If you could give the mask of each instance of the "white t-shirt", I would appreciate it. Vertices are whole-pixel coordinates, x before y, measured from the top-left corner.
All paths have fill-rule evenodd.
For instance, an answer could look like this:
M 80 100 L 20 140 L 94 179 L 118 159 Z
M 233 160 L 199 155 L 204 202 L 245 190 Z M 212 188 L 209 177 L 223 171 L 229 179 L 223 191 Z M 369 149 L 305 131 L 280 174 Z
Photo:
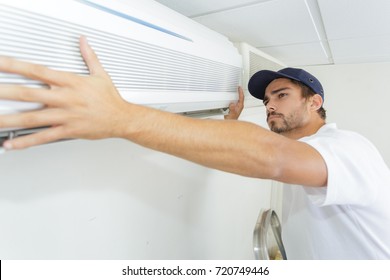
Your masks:
M 326 163 L 328 171 L 328 182 L 327 187 L 308 187 L 293 185 L 286 185 L 283 192 L 283 219 L 282 235 L 288 259 L 390 259 L 390 172 L 376 148 L 367 139 L 356 133 L 337 129 L 336 124 L 326 124 L 314 135 L 306 137 L 299 140 L 313 146 L 322 156 Z

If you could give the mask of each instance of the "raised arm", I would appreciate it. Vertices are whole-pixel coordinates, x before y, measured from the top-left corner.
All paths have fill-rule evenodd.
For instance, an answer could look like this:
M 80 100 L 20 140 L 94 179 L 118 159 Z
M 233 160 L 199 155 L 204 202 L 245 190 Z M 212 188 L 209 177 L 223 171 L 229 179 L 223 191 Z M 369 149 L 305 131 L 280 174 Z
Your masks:
M 45 107 L 41 110 L 11 115 L 0 116 L 0 128 L 9 127 L 32 127 L 49 126 L 48 129 L 29 135 L 6 141 L 3 146 L 7 149 L 19 149 L 67 138 L 97 139 L 115 137 L 124 138 L 143 146 L 170 154 L 213 168 L 246 176 L 279 180 L 284 182 L 323 187 L 326 183 L 326 167 L 319 153 L 308 145 L 284 137 L 248 122 L 225 120 L 208 120 L 194 119 L 125 102 L 120 96 L 84 37 L 80 39 L 80 47 L 82 55 L 90 71 L 90 76 L 83 77 L 69 73 L 52 70 L 45 67 L 0 57 L 0 71 L 20 74 L 30 78 L 42 81 L 49 85 L 49 89 L 41 89 L 1 85 L 0 90 L 0 99 L 27 101 L 43 103 Z

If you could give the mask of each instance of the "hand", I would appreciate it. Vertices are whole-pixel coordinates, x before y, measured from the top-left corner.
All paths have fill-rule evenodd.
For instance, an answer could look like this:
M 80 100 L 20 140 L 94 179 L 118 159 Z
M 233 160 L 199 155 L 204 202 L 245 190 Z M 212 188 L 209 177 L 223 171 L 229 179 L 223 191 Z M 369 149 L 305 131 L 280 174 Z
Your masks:
M 38 65 L 19 61 L 9 58 L 0 58 L 0 71 L 19 74 L 32 79 L 41 81 L 49 86 L 46 88 L 33 88 L 5 85 L 0 86 L 0 99 L 4 99 L 42 103 L 45 107 L 40 110 L 17 114 L 0 116 L 0 128 L 15 127 L 21 127 L 28 128 L 48 126 L 49 128 L 27 136 L 20 137 L 4 142 L 3 147 L 7 149 L 19 149 L 63 139 L 75 138 L 96 139 L 110 137 L 116 137 L 117 127 L 120 122 L 120 110 L 128 105 L 120 96 L 110 78 L 101 65 L 96 55 L 87 42 L 86 38 L 80 37 L 80 50 L 83 58 L 90 71 L 90 76 L 81 76 L 67 72 L 57 71 Z
M 239 117 L 244 107 L 244 95 L 243 91 L 241 87 L 238 88 L 239 100 L 235 103 L 231 103 L 229 106 L 229 113 L 223 117 L 226 119 L 230 119 L 237 120 Z

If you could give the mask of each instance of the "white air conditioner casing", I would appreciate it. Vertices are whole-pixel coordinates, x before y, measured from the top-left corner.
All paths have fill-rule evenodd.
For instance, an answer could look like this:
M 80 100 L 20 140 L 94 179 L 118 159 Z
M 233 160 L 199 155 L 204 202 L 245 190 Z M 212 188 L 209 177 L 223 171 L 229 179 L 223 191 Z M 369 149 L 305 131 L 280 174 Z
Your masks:
M 284 63 L 262 51 L 244 42 L 235 44 L 242 56 L 243 66 L 243 72 L 242 85 L 245 92 L 245 107 L 250 107 L 261 106 L 263 105 L 262 101 L 253 97 L 248 91 L 248 83 L 250 78 L 257 72 L 261 70 L 268 70 L 277 71 L 283 68 L 287 67 Z
M 81 35 L 85 35 L 118 89 L 122 97 L 127 101 L 177 113 L 204 111 L 228 107 L 229 103 L 237 99 L 237 87 L 240 81 L 242 59 L 234 45 L 225 37 L 179 14 L 152 0 L 130 0 L 126 1 L 94 0 L 63 0 L 59 1 L 47 0 L 0 0 L 0 55 L 13 57 L 22 60 L 42 64 L 54 69 L 72 72 L 86 76 L 89 72 L 79 52 L 78 40 Z M 40 104 L 17 102 L 0 100 L 0 114 L 16 113 L 40 108 Z M 45 86 L 40 83 L 15 75 L 0 72 L 0 84 L 15 84 L 29 86 Z

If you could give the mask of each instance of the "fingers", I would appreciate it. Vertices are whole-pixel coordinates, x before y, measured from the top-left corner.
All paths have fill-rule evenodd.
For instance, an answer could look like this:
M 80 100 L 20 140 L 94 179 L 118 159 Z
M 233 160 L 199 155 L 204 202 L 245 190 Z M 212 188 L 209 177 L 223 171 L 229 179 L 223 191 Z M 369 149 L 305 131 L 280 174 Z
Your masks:
M 239 97 L 238 101 L 235 103 L 231 103 L 229 106 L 229 111 L 228 115 L 226 115 L 225 114 L 224 119 L 233 119 L 237 120 L 243 110 L 244 106 L 244 93 L 241 87 L 238 87 L 238 91 Z
M 64 111 L 56 109 L 43 109 L 43 110 L 27 112 L 23 113 L 15 114 L 0 116 L 0 128 L 20 127 L 27 128 L 32 128 L 50 126 L 56 125 L 62 123 L 66 116 L 64 115 Z
M 239 98 L 238 103 L 240 106 L 241 107 L 243 108 L 244 106 L 244 98 L 245 100 L 244 92 L 242 88 L 243 87 L 238 87 Z
M 107 75 L 96 54 L 90 46 L 85 36 L 81 36 L 80 39 L 80 51 L 83 58 L 86 64 L 89 69 L 91 75 Z
M 16 86 L 0 85 L 0 99 L 4 99 L 17 101 L 30 102 L 35 102 L 44 104 L 50 106 L 57 106 L 62 105 L 66 96 L 62 94 L 57 94 L 53 91 L 47 89 L 33 88 L 24 87 L 20 86 Z
M 46 67 L 5 57 L 0 57 L 0 72 L 12 73 L 24 76 L 31 79 L 38 80 L 50 86 L 50 89 L 34 88 L 10 85 L 0 85 L 0 99 L 40 103 L 47 106 L 43 109 L 24 113 L 8 115 L 0 115 L 0 129 L 13 127 L 24 128 L 49 127 L 48 129 L 26 136 L 19 137 L 12 140 L 7 140 L 4 144 L 5 149 L 20 149 L 50 142 L 69 137 L 78 137 L 81 135 L 73 132 L 74 127 L 78 128 L 83 121 L 85 117 L 91 110 L 88 106 L 100 108 L 102 104 L 105 106 L 107 99 L 112 97 L 109 95 L 99 94 L 99 92 L 106 92 L 108 85 L 110 90 L 115 88 L 99 61 L 95 53 L 89 45 L 85 37 L 80 37 L 80 51 L 92 75 L 98 75 L 101 77 L 81 77 L 72 73 L 53 70 Z M 96 112 L 101 112 L 97 108 Z
M 58 86 L 66 83 L 74 75 L 70 73 L 66 72 L 58 71 L 50 69 L 44 66 L 17 60 L 7 57 L 0 57 L 0 72 L 12 73 L 13 74 L 18 74 L 34 80 L 37 80 L 49 85 L 54 85 Z
M 238 115 L 237 117 L 237 119 L 239 115 L 240 115 L 244 108 L 244 92 L 242 88 L 240 87 L 238 87 L 239 98 L 236 104 L 235 105 L 235 109 Z
M 20 61 L 9 57 L 0 57 L 0 72 L 3 72 L 21 75 L 30 79 L 40 81 L 46 84 L 50 85 L 59 86 L 69 84 L 74 80 L 75 75 L 71 73 L 67 72 L 54 70 L 44 66 L 32 63 Z M 85 37 L 83 35 L 80 39 L 80 50 L 83 58 L 92 75 L 107 75 L 104 69 L 100 63 L 95 53 L 89 45 Z
M 3 146 L 5 150 L 16 150 L 28 148 L 34 146 L 40 145 L 56 141 L 62 139 L 61 137 L 62 127 L 51 127 L 35 133 L 25 136 L 21 136 L 4 142 Z

